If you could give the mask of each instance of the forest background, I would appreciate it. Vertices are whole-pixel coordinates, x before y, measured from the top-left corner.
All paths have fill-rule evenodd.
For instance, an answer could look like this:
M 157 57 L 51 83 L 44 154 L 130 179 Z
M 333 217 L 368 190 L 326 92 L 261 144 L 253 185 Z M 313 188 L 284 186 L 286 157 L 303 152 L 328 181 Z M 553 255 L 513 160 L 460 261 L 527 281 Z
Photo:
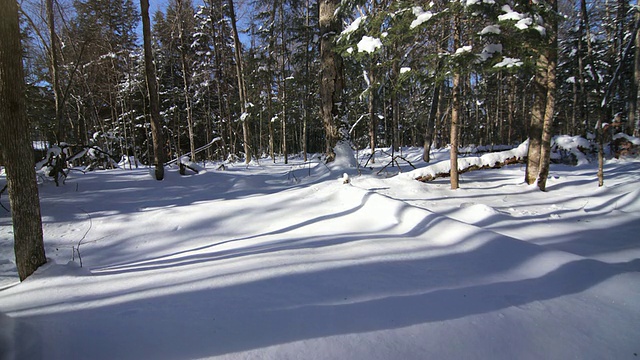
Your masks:
M 555 84 L 551 134 L 589 135 L 606 123 L 615 125 L 612 132 L 638 133 L 638 58 L 633 51 L 625 53 L 637 31 L 635 5 L 623 0 L 614 0 L 539 2 L 468 0 L 464 2 L 433 1 L 345 0 L 336 8 L 343 28 L 335 37 L 336 51 L 340 54 L 345 78 L 339 122 L 357 148 L 415 146 L 444 147 L 451 142 L 453 108 L 458 111 L 459 145 L 517 145 L 528 138 L 537 100 L 546 96 L 537 89 L 541 55 L 557 49 L 557 60 L 548 64 L 554 68 Z M 195 4 L 190 0 L 173 0 L 152 4 L 152 40 L 159 85 L 161 123 L 166 153 L 170 160 L 210 144 L 191 160 L 264 159 L 287 161 L 289 154 L 323 153 L 326 138 L 319 101 L 321 80 L 319 3 L 312 0 L 234 1 L 208 0 Z M 28 104 L 34 139 L 47 147 L 60 142 L 72 147 L 96 146 L 117 161 L 124 155 L 134 156 L 143 163 L 153 162 L 150 124 L 138 4 L 130 0 L 21 0 Z M 230 11 L 235 6 L 242 40 L 241 68 L 246 86 L 245 101 L 240 101 Z

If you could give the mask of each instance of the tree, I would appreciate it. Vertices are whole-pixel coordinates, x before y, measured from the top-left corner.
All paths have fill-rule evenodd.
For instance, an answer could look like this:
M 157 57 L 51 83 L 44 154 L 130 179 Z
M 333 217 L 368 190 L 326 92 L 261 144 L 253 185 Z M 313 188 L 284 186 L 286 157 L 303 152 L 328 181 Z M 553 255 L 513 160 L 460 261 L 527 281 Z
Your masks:
M 340 0 L 320 0 L 319 13 L 320 43 L 320 68 L 320 100 L 321 104 L 320 111 L 325 130 L 325 151 L 327 158 L 327 162 L 332 162 L 336 155 L 334 149 L 340 139 L 342 140 L 338 122 L 341 114 L 339 108 L 344 84 L 344 80 L 342 58 L 334 49 L 335 45 L 334 40 L 341 28 L 341 19 L 337 11 L 340 4 Z
M 143 41 L 145 61 L 145 73 L 147 85 L 147 91 L 149 100 L 151 123 L 151 129 L 153 142 L 155 171 L 155 176 L 156 180 L 163 180 L 164 176 L 164 163 L 165 155 L 163 147 L 164 142 L 160 120 L 159 104 L 158 87 L 151 43 L 151 37 L 149 12 L 149 0 L 140 0 L 142 22 L 143 26 Z
M 541 191 L 546 191 L 546 181 L 549 173 L 552 130 L 553 121 L 555 116 L 556 88 L 557 88 L 556 79 L 557 55 L 558 50 L 557 41 L 558 26 L 556 17 L 557 9 L 557 0 L 552 0 L 549 5 L 551 13 L 547 20 L 547 40 L 546 55 L 547 59 L 546 76 L 546 100 L 543 124 L 541 140 L 540 159 L 541 159 L 538 178 L 538 186 Z
M 193 20 L 194 16 L 193 11 L 193 6 L 191 1 L 176 0 L 176 20 L 178 31 L 178 35 L 180 58 L 180 62 L 182 75 L 185 104 L 185 108 L 187 117 L 188 131 L 190 147 L 190 158 L 194 163 L 196 160 L 194 132 L 194 123 L 190 90 L 191 76 L 190 62 L 187 58 L 187 49 L 191 47 L 185 38 L 186 25 L 186 19 Z
M 640 28 L 636 31 L 635 38 L 635 46 L 634 69 L 634 81 L 636 93 L 632 95 L 635 105 L 634 107 L 635 111 L 634 115 L 635 121 L 633 124 L 633 136 L 640 137 L 640 71 Z M 635 18 L 636 22 L 640 22 L 640 8 L 636 7 Z
M 251 151 L 248 120 L 249 116 L 247 109 L 248 102 L 245 82 L 244 78 L 244 74 L 242 54 L 242 45 L 240 41 L 236 23 L 236 18 L 233 0 L 228 0 L 230 19 L 233 34 L 234 48 L 234 52 L 236 64 L 236 73 L 238 84 L 238 89 L 241 112 L 241 118 L 243 133 L 245 159 L 245 163 L 249 164 L 251 160 Z
M 458 189 L 459 185 L 458 162 L 459 131 L 460 125 L 459 126 L 461 75 L 459 69 L 453 69 L 453 87 L 451 117 L 450 146 L 450 182 L 452 190 Z M 460 48 L 461 42 L 461 20 L 459 12 L 454 9 L 454 15 L 452 24 L 453 30 L 453 52 L 455 53 Z
M 541 23 L 539 28 L 530 30 L 532 34 L 532 45 L 537 45 L 536 72 L 534 82 L 534 103 L 531 113 L 531 122 L 529 130 L 529 145 L 525 178 L 526 184 L 534 184 L 537 179 L 540 190 L 545 191 L 546 187 L 546 179 L 548 175 L 550 158 L 551 129 L 555 115 L 557 48 L 557 0 L 552 0 L 547 3 L 541 3 L 530 10 Z
M 14 232 L 14 248 L 18 272 L 20 280 L 24 280 L 46 261 L 43 238 L 38 191 L 35 175 L 29 124 L 26 117 L 26 103 L 22 59 L 22 52 L 17 3 L 13 0 L 0 0 L 0 70 L 0 138 L 0 150 L 5 161 Z
M 46 8 L 50 40 L 49 48 L 50 56 L 50 68 L 52 87 L 54 95 L 55 109 L 55 119 L 58 129 L 57 133 L 58 141 L 64 141 L 65 139 L 61 137 L 64 136 L 62 114 L 61 93 L 59 83 L 59 61 L 57 41 L 57 37 L 55 29 L 54 2 L 53 0 L 46 0 Z

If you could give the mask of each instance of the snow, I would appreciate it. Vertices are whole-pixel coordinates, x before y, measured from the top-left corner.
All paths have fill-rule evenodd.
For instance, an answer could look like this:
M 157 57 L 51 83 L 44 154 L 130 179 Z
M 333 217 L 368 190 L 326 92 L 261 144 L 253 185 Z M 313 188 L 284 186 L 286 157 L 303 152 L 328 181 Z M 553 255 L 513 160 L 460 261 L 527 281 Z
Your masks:
M 424 11 L 421 7 L 417 6 L 419 7 L 413 7 L 412 10 L 415 17 L 416 15 L 416 19 L 412 21 L 410 25 L 410 29 L 413 29 L 421 25 L 426 22 L 432 18 L 434 14 L 430 11 Z
M 479 35 L 496 34 L 500 34 L 501 32 L 500 26 L 498 25 L 488 25 L 479 32 Z
M 564 150 L 568 151 L 576 157 L 577 161 L 577 165 L 585 165 L 589 163 L 589 161 L 582 151 L 579 149 L 588 149 L 592 146 L 590 142 L 580 136 L 571 136 L 564 135 L 560 136 L 557 136 L 552 139 L 552 147 L 557 147 Z
M 488 44 L 483 48 L 482 52 L 478 55 L 481 61 L 485 61 L 492 57 L 495 53 L 501 53 L 503 49 L 503 48 L 502 44 Z
M 528 18 L 523 18 L 518 21 L 514 26 L 519 29 L 521 30 L 525 30 L 526 29 L 533 24 L 533 20 L 531 18 L 527 17 Z
M 613 136 L 613 139 L 623 138 L 635 145 L 640 146 L 640 138 L 633 137 L 628 135 L 624 133 L 618 133 Z
M 411 71 L 411 68 L 409 67 L 401 67 L 400 70 L 400 74 L 406 73 Z
M 515 149 L 492 153 L 488 153 L 478 157 L 458 158 L 458 169 L 461 170 L 471 166 L 487 166 L 491 167 L 498 163 L 503 163 L 505 160 L 513 158 L 521 159 L 527 157 L 528 145 L 528 141 L 525 141 L 516 148 Z M 416 179 L 420 177 L 433 176 L 442 173 L 449 173 L 451 169 L 451 165 L 449 160 L 445 160 L 415 170 L 407 173 L 401 174 L 400 177 L 407 179 Z
M 456 50 L 454 54 L 454 55 L 458 55 L 470 52 L 472 51 L 472 47 L 471 45 L 467 45 L 457 49 Z
M 499 15 L 498 18 L 499 21 L 504 21 L 511 20 L 518 21 L 524 18 L 525 15 L 522 14 L 512 10 L 510 6 L 509 5 L 505 5 L 500 9 L 506 14 Z
M 495 68 L 505 67 L 508 68 L 514 67 L 518 67 L 523 65 L 523 63 L 520 59 L 507 57 L 504 57 L 502 61 L 494 65 Z
M 347 35 L 358 30 L 362 21 L 366 19 L 366 16 L 362 17 L 357 18 L 341 32 L 341 35 Z
M 358 161 L 346 142 L 336 149 L 338 163 L 327 166 L 315 157 L 308 164 L 295 157 L 288 163 L 227 164 L 227 169 L 180 177 L 176 167 L 167 169 L 165 180 L 158 182 L 143 168 L 71 173 L 64 186 L 40 185 L 45 243 L 49 263 L 21 284 L 16 283 L 10 216 L 0 209 L 0 358 L 41 359 L 459 359 L 628 359 L 640 353 L 640 246 L 637 235 L 640 230 L 640 160 L 608 160 L 605 164 L 605 186 L 598 189 L 595 163 L 576 166 L 552 165 L 546 193 L 523 183 L 525 167 L 518 165 L 461 174 L 461 189 L 450 190 L 447 178 L 424 184 L 404 175 L 389 177 L 375 174 L 392 159 L 377 152 L 375 169 L 352 167 L 365 163 L 370 154 L 360 151 Z M 431 166 L 420 162 L 422 148 L 402 148 L 402 155 L 421 169 Z M 447 149 L 432 152 L 435 163 L 448 162 Z M 503 155 L 482 155 L 483 164 Z M 511 151 L 521 155 L 523 145 Z
M 382 43 L 380 39 L 368 36 L 363 36 L 363 37 L 357 45 L 358 51 L 359 52 L 363 52 L 372 53 L 376 51 L 378 49 L 382 47 Z

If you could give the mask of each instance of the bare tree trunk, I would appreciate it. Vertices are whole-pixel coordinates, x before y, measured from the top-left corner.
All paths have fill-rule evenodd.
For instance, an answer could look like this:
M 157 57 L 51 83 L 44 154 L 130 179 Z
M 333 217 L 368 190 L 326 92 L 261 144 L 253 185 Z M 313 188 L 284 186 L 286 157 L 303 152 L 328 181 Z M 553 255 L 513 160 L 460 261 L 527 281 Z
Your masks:
M 393 135 L 392 154 L 395 154 L 396 149 L 399 150 L 402 145 L 402 135 L 400 131 L 400 108 L 398 98 L 398 91 L 395 89 L 391 89 L 390 93 L 390 97 L 392 113 Z M 393 60 L 392 70 L 393 76 L 397 77 L 399 73 L 399 63 L 396 59 L 394 62 Z
M 437 116 L 439 102 L 440 86 L 441 86 L 439 82 L 434 85 L 434 87 L 430 109 L 430 110 L 426 126 L 425 137 L 423 148 L 423 154 L 422 158 L 426 163 L 430 162 L 430 151 L 433 140 L 434 124 L 436 120 Z
M 460 83 L 460 73 L 454 73 L 453 78 L 453 95 L 451 117 L 450 146 L 451 177 L 451 189 L 459 189 L 458 160 L 458 140 L 459 136 L 458 132 L 459 128 L 459 117 L 460 95 L 459 91 Z
M 155 168 L 155 176 L 156 180 L 163 180 L 164 176 L 164 164 L 165 160 L 164 145 L 164 138 L 162 133 L 162 129 L 160 117 L 159 105 L 158 86 L 155 66 L 153 62 L 153 54 L 151 44 L 151 35 L 149 13 L 149 0 L 140 0 L 141 12 L 143 27 L 143 35 L 145 66 L 145 74 L 149 99 L 151 122 L 150 120 L 153 143 Z
M 176 0 L 178 11 L 177 19 L 178 33 L 180 45 L 180 58 L 183 81 L 183 89 L 186 109 L 188 132 L 190 145 L 191 161 L 196 162 L 193 118 L 192 113 L 192 107 L 190 93 L 190 86 L 189 77 L 190 72 L 186 57 L 186 45 L 184 37 L 184 32 L 183 15 L 184 9 L 182 0 Z
M 251 150 L 249 132 L 247 107 L 247 101 L 246 90 L 244 78 L 244 73 L 242 59 L 242 45 L 239 38 L 236 22 L 234 4 L 233 0 L 228 0 L 230 18 L 232 27 L 235 52 L 234 52 L 236 63 L 236 72 L 238 84 L 238 89 L 242 115 L 242 123 L 245 158 L 245 163 L 249 164 L 251 160 Z
M 552 128 L 555 112 L 556 86 L 557 47 L 557 20 L 552 16 L 547 22 L 551 27 L 547 30 L 548 42 L 548 47 L 546 51 L 548 52 L 547 77 L 547 91 L 545 112 L 542 131 L 540 160 L 541 162 L 538 180 L 538 186 L 541 191 L 546 191 L 546 181 L 549 173 L 550 161 L 550 152 L 552 132 Z M 555 14 L 557 10 L 557 0 L 554 0 L 550 2 Z
M 211 35 L 214 40 L 214 54 L 216 73 L 216 87 L 218 95 L 217 98 L 218 107 L 220 115 L 219 130 L 222 140 L 223 160 L 228 160 L 229 150 L 227 140 L 231 143 L 231 136 L 230 131 L 227 131 L 228 137 L 224 137 L 225 130 L 229 129 L 231 121 L 228 121 L 230 117 L 227 104 L 227 100 L 223 101 L 223 90 L 222 86 L 224 79 L 222 67 L 220 45 L 221 44 L 222 32 L 221 30 L 219 34 L 216 30 L 216 26 L 219 22 L 214 9 L 218 8 L 222 8 L 221 0 L 218 0 L 216 4 L 211 0 L 209 0 L 210 4 L 210 11 L 209 16 L 212 23 L 211 29 L 212 33 Z M 225 129 L 225 123 L 227 128 Z
M 371 154 L 371 164 L 375 164 L 376 135 L 377 119 L 375 112 L 376 96 L 375 84 L 376 80 L 375 68 L 376 64 L 372 64 L 369 69 L 368 78 L 369 76 L 369 96 L 368 100 L 369 124 L 369 135 Z
M 341 21 L 336 11 L 340 4 L 340 0 L 319 0 L 320 54 L 320 100 L 321 102 L 320 111 L 325 130 L 325 150 L 327 157 L 327 162 L 332 162 L 335 158 L 334 148 L 341 137 L 339 129 L 340 113 L 339 104 L 341 99 L 344 83 L 342 58 L 334 50 L 333 40 L 340 31 L 341 27 Z
M 46 263 L 37 183 L 35 174 L 29 123 L 26 114 L 24 75 L 23 74 L 21 36 L 19 27 L 17 2 L 13 0 L 0 0 L 0 61 L 0 129 L 0 152 L 5 163 L 14 233 L 14 248 L 18 273 L 21 281 L 27 278 L 40 266 Z
M 634 81 L 636 93 L 635 94 L 635 110 L 634 119 L 635 117 L 633 132 L 633 136 L 640 137 L 640 113 L 637 111 L 640 111 L 640 29 L 636 30 L 635 47 L 635 51 L 634 74 Z M 636 17 L 635 15 L 636 23 L 640 21 L 640 9 L 636 9 Z
M 284 159 L 284 164 L 288 164 L 287 134 L 287 89 L 286 80 L 287 82 L 286 69 L 287 52 L 286 43 L 285 22 L 284 1 L 280 1 L 281 30 L 281 42 L 282 60 L 281 64 L 282 84 L 282 132 L 282 151 Z
M 307 162 L 308 158 L 308 143 L 307 136 L 308 121 L 309 113 L 308 108 L 310 104 L 310 92 L 306 82 L 304 87 L 305 91 L 303 97 L 304 110 L 303 119 L 303 125 L 302 138 L 303 152 L 304 162 Z M 305 23 L 306 27 L 305 37 L 306 41 L 305 52 L 305 72 L 309 77 L 310 73 L 310 57 L 308 51 L 310 47 L 312 36 L 308 29 L 310 29 L 310 16 L 311 4 L 309 0 L 307 0 L 306 3 Z
M 52 83 L 52 88 L 54 96 L 55 116 L 55 120 L 57 128 L 57 132 L 56 136 L 58 142 L 65 140 L 64 129 L 64 123 L 62 119 L 61 92 L 59 82 L 59 55 L 57 49 L 57 37 L 55 27 L 54 4 L 54 0 L 46 0 L 46 10 L 48 23 L 50 44 L 49 48 L 50 66 L 50 72 Z
M 450 141 L 450 177 L 451 189 L 455 190 L 459 188 L 458 159 L 458 141 L 460 97 L 460 88 L 461 76 L 458 69 L 454 70 L 453 78 L 451 122 Z M 458 49 L 460 47 L 461 39 L 460 18 L 459 14 L 455 14 L 453 21 L 453 45 L 454 49 Z
M 542 51 L 538 56 L 536 63 L 536 72 L 535 79 L 533 84 L 535 97 L 531 112 L 531 120 L 529 130 L 529 144 L 525 177 L 526 183 L 530 185 L 535 183 L 540 173 L 542 138 L 546 103 L 547 87 L 547 81 L 548 59 Z

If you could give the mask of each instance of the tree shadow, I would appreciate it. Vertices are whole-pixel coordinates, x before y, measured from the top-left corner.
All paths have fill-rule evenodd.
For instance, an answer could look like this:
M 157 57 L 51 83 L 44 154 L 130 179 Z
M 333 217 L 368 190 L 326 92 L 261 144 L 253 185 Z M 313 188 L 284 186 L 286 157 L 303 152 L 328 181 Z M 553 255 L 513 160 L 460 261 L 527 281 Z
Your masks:
M 424 326 L 494 312 L 513 307 L 526 308 L 532 304 L 583 292 L 615 276 L 639 270 L 640 260 L 613 265 L 587 259 L 566 262 L 538 277 L 510 280 L 490 275 L 499 275 L 531 258 L 536 252 L 522 251 L 523 243 L 497 238 L 472 251 L 446 255 L 441 257 L 406 260 L 385 260 L 342 266 L 329 266 L 311 271 L 298 271 L 230 285 L 190 291 L 173 292 L 170 285 L 157 284 L 159 291 L 152 296 L 129 296 L 137 291 L 112 294 L 114 302 L 100 297 L 72 299 L 79 306 L 66 306 L 66 310 L 56 311 L 54 306 L 43 314 L 24 317 L 24 321 L 42 330 L 45 352 L 101 359 L 115 356 L 120 359 L 149 358 L 163 359 L 209 357 L 334 336 L 392 330 L 418 325 Z M 74 334 L 90 333 L 83 342 L 74 342 Z M 576 309 L 575 316 L 580 316 L 580 309 Z M 592 349 L 583 349 L 586 356 Z

